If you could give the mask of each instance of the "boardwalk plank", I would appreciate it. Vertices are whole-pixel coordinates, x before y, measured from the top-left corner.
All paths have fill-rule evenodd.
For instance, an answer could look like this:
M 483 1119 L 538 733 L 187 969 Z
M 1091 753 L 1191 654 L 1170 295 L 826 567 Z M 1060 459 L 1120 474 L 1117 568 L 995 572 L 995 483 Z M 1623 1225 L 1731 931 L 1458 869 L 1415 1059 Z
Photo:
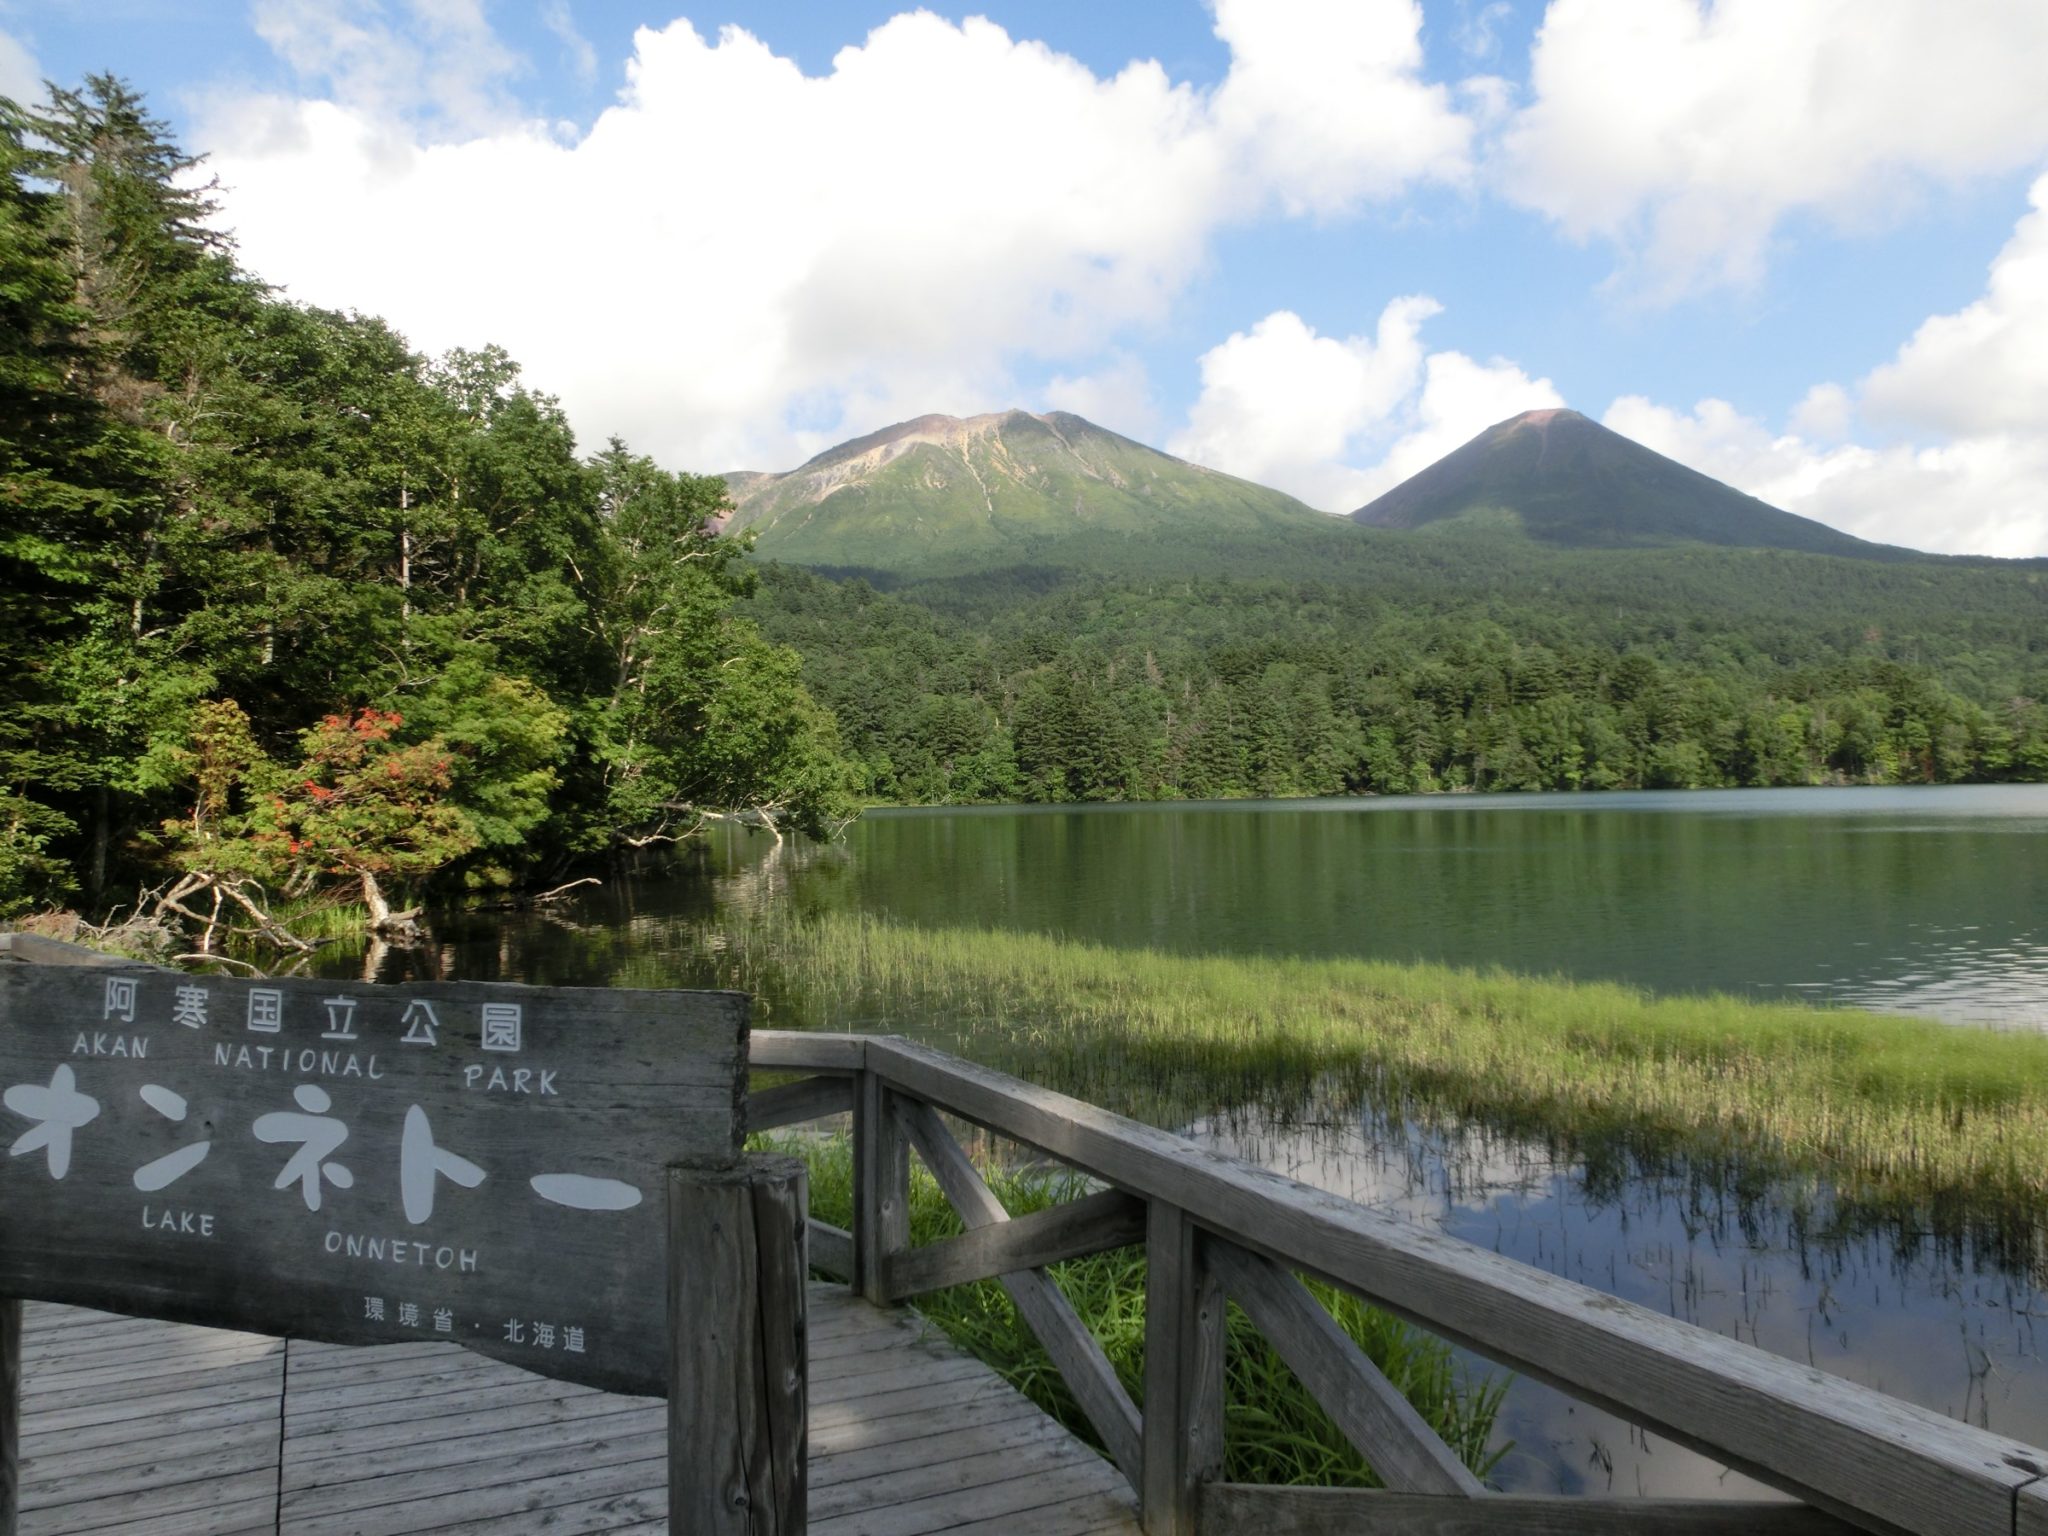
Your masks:
M 39 1305 L 27 1310 L 22 1536 L 542 1536 L 649 1536 L 666 1531 L 666 1405 L 548 1380 L 424 1337 L 370 1349 L 284 1341 Z M 809 1475 L 814 1529 L 829 1536 L 1011 1531 L 1020 1536 L 1136 1535 L 1133 1499 L 1114 1469 L 911 1311 L 870 1307 L 839 1286 L 811 1291 L 812 1397 Z
M 154 1532 L 161 1528 L 195 1532 L 238 1529 L 248 1523 L 248 1505 L 267 1505 L 275 1512 L 275 1464 L 253 1473 L 165 1485 L 29 1509 L 24 1499 L 23 1528 L 31 1528 L 31 1514 L 47 1519 L 43 1529 L 68 1533 L 84 1533 L 110 1530 Z
M 1103 1494 L 1123 1485 L 1115 1469 L 1091 1454 L 1087 1464 L 1071 1462 L 1063 1466 L 931 1496 L 894 1502 L 811 1522 L 810 1536 L 928 1536 L 974 1522 L 1000 1521 L 993 1529 L 1017 1531 L 1033 1511 L 1085 1496 Z
M 375 1426 L 347 1434 L 316 1431 L 291 1438 L 284 1485 L 287 1493 L 337 1479 L 351 1466 L 396 1449 L 407 1449 L 409 1465 L 424 1468 L 528 1448 L 544 1448 L 587 1437 L 607 1438 L 665 1424 L 665 1410 L 659 1402 L 604 1396 L 571 1402 L 522 1405 L 493 1414 Z

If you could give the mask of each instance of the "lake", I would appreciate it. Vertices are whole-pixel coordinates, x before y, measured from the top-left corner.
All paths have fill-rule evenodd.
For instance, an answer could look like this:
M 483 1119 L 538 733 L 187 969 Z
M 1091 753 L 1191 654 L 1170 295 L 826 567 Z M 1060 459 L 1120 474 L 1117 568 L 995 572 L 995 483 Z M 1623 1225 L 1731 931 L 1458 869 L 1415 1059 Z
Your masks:
M 2038 1029 L 2048 1021 L 2048 785 L 1387 798 L 871 813 L 848 832 L 843 869 L 819 870 L 800 899 L 843 903 L 910 922 L 1018 928 L 1186 953 L 1279 953 L 1431 961 L 1632 982 L 1660 992 L 1729 991 Z M 737 875 L 752 855 L 726 844 L 721 867 Z
M 548 915 L 444 918 L 426 949 L 369 958 L 383 980 L 419 974 L 560 984 L 704 984 L 705 934 L 735 909 L 853 910 L 912 924 L 1014 928 L 1171 952 L 1354 955 L 1628 981 L 1657 992 L 1725 991 L 1931 1016 L 1965 1026 L 2048 1028 L 2048 785 L 1427 798 L 887 812 L 866 816 L 833 848 L 802 850 L 739 834 L 710 841 L 693 876 L 605 888 Z M 2048 1380 L 2033 1328 L 2048 1312 L 2048 1247 L 2037 1212 L 1972 1215 L 1856 1211 L 1821 1187 L 1727 1186 L 1723 1170 L 1588 1168 L 1537 1143 L 1442 1121 L 1425 1127 L 1335 1093 L 1277 1122 L 1239 1104 L 1174 1127 L 1288 1173 L 1548 1269 L 2036 1444 L 2048 1444 Z M 1744 1481 L 1668 1443 L 1526 1381 L 1510 1390 L 1499 1431 L 1517 1445 L 1496 1476 L 1511 1488 L 1677 1495 L 1736 1492 Z M 886 1018 L 864 1024 L 955 1043 L 944 1020 Z M 778 1011 L 775 1026 L 811 1023 Z

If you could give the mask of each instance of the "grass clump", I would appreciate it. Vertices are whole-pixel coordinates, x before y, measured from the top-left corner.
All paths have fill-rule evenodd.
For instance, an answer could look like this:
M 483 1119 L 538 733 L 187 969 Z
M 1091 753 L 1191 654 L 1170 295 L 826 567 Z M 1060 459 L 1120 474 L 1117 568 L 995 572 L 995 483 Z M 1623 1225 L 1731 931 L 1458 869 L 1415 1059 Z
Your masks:
M 1233 1305 L 1227 1311 L 1226 1478 L 1231 1481 L 1380 1487 L 1377 1477 L 1241 1311 Z M 1343 1293 L 1311 1281 L 1310 1286 L 1342 1326 L 1467 1465 L 1482 1476 L 1507 1448 L 1488 1448 L 1506 1380 L 1467 1377 L 1447 1344 Z M 1100 1442 L 1051 1361 L 996 1280 L 958 1286 L 917 1299 L 916 1308 L 946 1334 L 988 1364 L 1059 1422 L 1100 1449 Z M 1140 1246 L 1052 1265 L 1049 1272 L 1100 1344 L 1134 1402 L 1143 1402 L 1146 1263 Z M 763 1143 L 766 1149 L 801 1156 L 810 1168 L 810 1214 L 833 1225 L 851 1226 L 853 1206 L 851 1145 L 846 1137 L 787 1137 Z M 983 1167 L 982 1175 L 1012 1216 L 1024 1215 L 1090 1192 L 1080 1176 Z M 929 1173 L 913 1160 L 908 1221 L 913 1245 L 959 1234 L 964 1227 Z
M 1168 955 L 1017 932 L 919 928 L 858 915 L 829 913 L 813 917 L 761 916 L 725 930 L 721 961 L 736 983 L 767 994 L 778 1018 L 793 1015 L 807 1027 L 902 1031 L 1167 1125 L 1242 1103 L 1284 1114 L 1286 1098 L 1331 1090 L 1400 1110 L 1445 1114 L 1578 1147 L 1618 1144 L 1824 1178 L 1842 1194 L 1890 1199 L 1961 1198 L 2037 1208 L 2048 1191 L 2048 1037 L 1717 995 L 1655 998 L 1631 986 L 1363 960 Z

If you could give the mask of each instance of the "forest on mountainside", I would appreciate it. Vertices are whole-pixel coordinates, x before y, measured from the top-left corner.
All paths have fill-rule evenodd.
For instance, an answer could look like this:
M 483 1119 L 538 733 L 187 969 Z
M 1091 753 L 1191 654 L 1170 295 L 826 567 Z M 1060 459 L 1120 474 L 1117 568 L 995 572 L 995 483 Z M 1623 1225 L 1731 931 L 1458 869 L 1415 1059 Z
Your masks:
M 1793 552 L 1703 549 L 1559 552 L 1509 534 L 1407 535 L 1345 530 L 1369 541 L 1363 553 L 1280 576 L 1023 571 L 884 591 L 775 566 L 746 607 L 768 635 L 803 652 L 806 687 L 835 713 L 870 797 L 891 802 L 1060 801 L 1382 793 L 2048 780 L 2048 577 L 2038 568 L 1955 562 L 1892 565 Z
M 95 76 L 31 110 L 0 98 L 0 865 L 0 917 L 76 900 L 101 911 L 149 887 L 203 921 L 330 887 L 382 915 L 432 878 L 475 890 L 537 878 L 584 858 L 683 837 L 708 814 L 735 814 L 819 833 L 853 809 L 833 722 L 800 685 L 799 659 L 731 610 L 755 579 L 739 542 L 707 533 L 723 482 L 664 471 L 618 442 L 581 457 L 560 407 L 493 346 L 425 359 L 379 319 L 289 303 L 240 266 L 189 157 L 123 82 Z

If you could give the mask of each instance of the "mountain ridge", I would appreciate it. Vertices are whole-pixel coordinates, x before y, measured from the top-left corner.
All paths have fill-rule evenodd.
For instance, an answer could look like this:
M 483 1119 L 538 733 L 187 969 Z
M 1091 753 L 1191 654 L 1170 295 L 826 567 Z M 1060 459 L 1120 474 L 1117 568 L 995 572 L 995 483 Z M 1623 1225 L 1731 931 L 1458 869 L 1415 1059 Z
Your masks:
M 1193 535 L 1238 540 L 1329 526 L 1331 519 L 1284 493 L 1177 458 L 1064 411 L 1037 414 L 1014 409 L 961 418 L 934 413 L 908 419 L 825 449 L 786 474 L 734 470 L 724 476 L 735 506 L 728 527 L 755 531 L 761 554 L 799 564 L 884 569 L 932 563 L 979 564 L 1030 559 L 1080 535 L 1142 541 Z
M 1784 511 L 1678 462 L 1565 407 L 1527 411 L 1495 424 L 1350 515 L 1350 521 L 1371 527 L 1420 532 L 1445 523 L 1504 522 L 1539 542 L 1574 548 L 1619 548 L 1690 544 L 1745 548 L 1773 548 L 1878 560 L 1939 558 L 1921 552 L 1865 541 L 1819 522 Z

